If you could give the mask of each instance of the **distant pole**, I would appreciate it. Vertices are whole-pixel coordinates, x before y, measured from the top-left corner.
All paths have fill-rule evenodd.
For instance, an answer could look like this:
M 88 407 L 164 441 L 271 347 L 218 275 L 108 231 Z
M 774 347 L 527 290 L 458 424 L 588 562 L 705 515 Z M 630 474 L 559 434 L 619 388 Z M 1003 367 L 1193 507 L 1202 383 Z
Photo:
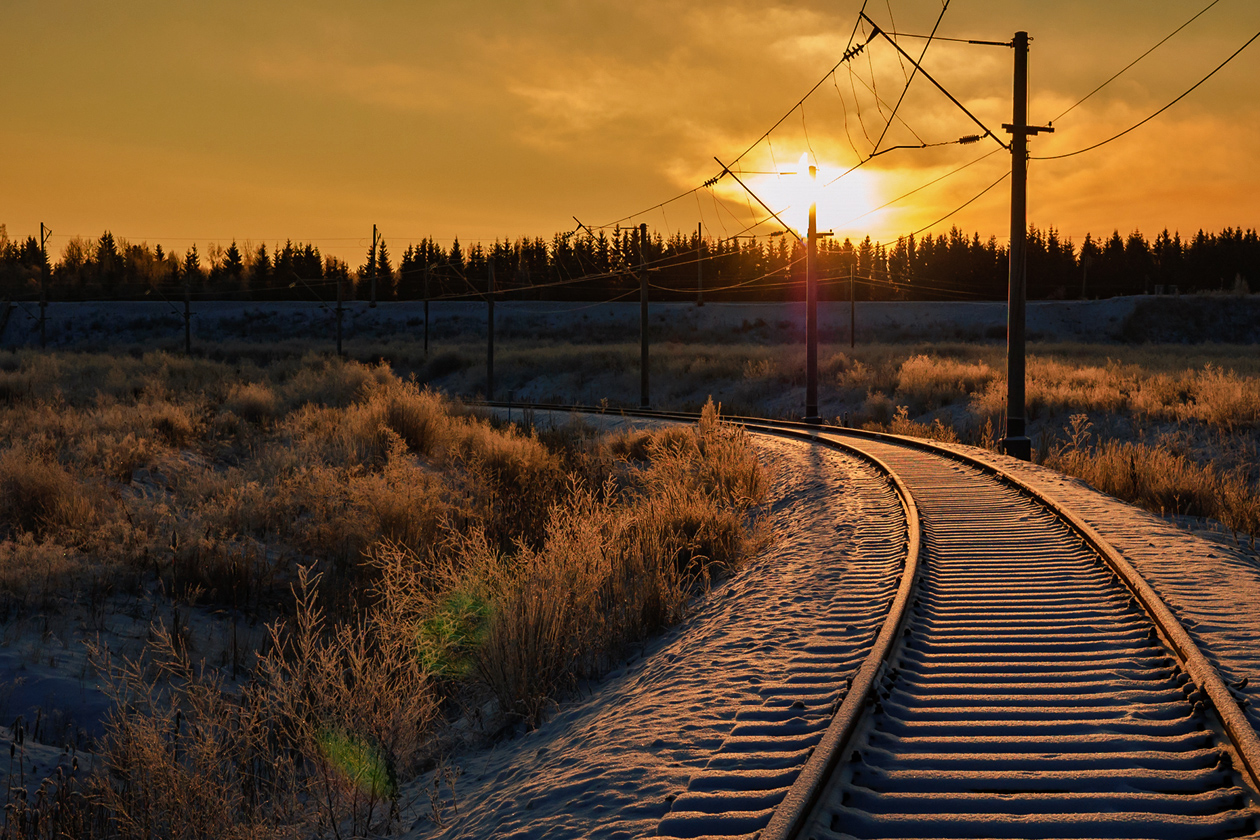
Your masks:
M 343 314 L 344 310 L 343 303 L 344 296 L 343 279 L 339 274 L 336 281 L 337 299 L 337 304 L 335 312 L 336 328 L 336 352 L 339 357 L 343 355 L 342 348 L 342 336 Z
M 47 228 L 45 224 L 41 222 L 40 244 L 43 263 L 41 267 L 40 286 L 40 312 L 39 323 L 41 348 L 46 348 L 46 309 L 48 304 L 47 295 L 47 280 L 50 269 L 47 256 L 47 239 L 52 230 Z
M 429 328 L 430 306 L 430 268 L 426 260 L 424 272 L 424 354 L 427 359 L 429 351 Z
M 491 260 L 488 264 L 488 287 L 487 302 L 488 306 L 487 313 L 488 322 L 487 327 L 487 383 L 486 400 L 494 400 L 494 311 L 495 277 L 494 264 Z
M 646 258 L 647 224 L 643 222 L 639 227 L 640 275 L 641 366 L 641 397 L 640 408 L 649 408 L 649 369 L 648 308 L 648 290 Z
M 701 307 L 704 305 L 703 292 L 703 268 L 704 264 L 702 222 L 699 222 L 697 229 L 697 307 Z
M 377 254 L 377 227 L 374 223 L 373 227 L 372 244 L 372 252 L 369 262 L 370 288 L 370 297 L 369 308 L 375 308 L 377 304 L 377 297 L 376 278 L 377 272 L 376 268 Z
M 1054 130 L 1047 127 L 1032 127 L 1027 124 L 1028 96 L 1028 32 L 1018 31 L 1014 38 L 1013 123 L 1002 126 L 1011 133 L 1012 174 L 1011 183 L 1011 220 L 1009 258 L 1007 416 L 1006 435 L 999 443 L 1002 453 L 1027 461 L 1031 459 L 1031 440 L 1027 437 L 1025 421 L 1026 393 L 1025 327 L 1026 315 L 1026 241 L 1028 136 Z
M 808 230 L 806 248 L 806 391 L 805 422 L 820 423 L 818 408 L 817 359 L 818 330 L 817 317 L 818 292 L 816 272 L 817 268 L 817 248 L 816 201 L 811 201 L 808 219 Z M 812 187 L 816 179 L 816 166 L 810 165 L 809 172 Z
M 850 280 L 849 289 L 850 293 L 851 313 L 850 336 L 851 340 L 851 349 L 855 348 L 855 268 L 853 264 L 850 265 Z
M 191 328 L 190 330 L 191 318 L 190 304 L 191 296 L 191 287 L 186 279 L 184 286 L 184 300 L 185 304 L 184 311 L 185 355 L 191 355 Z

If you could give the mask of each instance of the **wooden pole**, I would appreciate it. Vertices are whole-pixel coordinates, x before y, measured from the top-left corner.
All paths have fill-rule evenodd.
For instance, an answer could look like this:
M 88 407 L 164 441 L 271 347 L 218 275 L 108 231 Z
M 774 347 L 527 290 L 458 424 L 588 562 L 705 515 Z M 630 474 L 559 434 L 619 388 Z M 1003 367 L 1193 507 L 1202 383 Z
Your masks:
M 40 341 L 41 348 L 46 348 L 46 309 L 48 304 L 47 295 L 47 281 L 50 268 L 47 257 L 47 237 L 51 234 L 51 230 L 46 228 L 45 224 L 41 222 L 41 232 L 40 239 L 42 259 L 40 282 L 40 315 L 39 319 Z
M 487 329 L 487 381 L 486 400 L 494 400 L 494 311 L 495 277 L 494 264 L 491 260 L 488 264 Z
M 337 298 L 337 304 L 335 312 L 336 328 L 336 352 L 339 357 L 343 355 L 342 345 L 343 319 L 343 314 L 344 310 L 343 303 L 344 294 L 343 283 L 343 278 L 339 275 L 336 280 Z
M 1027 183 L 1028 137 L 1041 133 L 1053 133 L 1053 127 L 1028 126 L 1028 32 L 1018 31 L 1014 38 L 1013 123 L 1002 126 L 1011 133 L 1012 174 L 1011 181 L 1011 221 L 1009 259 L 1007 412 L 1005 437 L 999 442 L 1000 452 L 1024 460 L 1031 460 L 1031 442 L 1026 433 L 1026 356 L 1026 285 Z
M 368 264 L 370 279 L 370 297 L 369 308 L 375 308 L 377 304 L 377 287 L 376 283 L 377 267 L 377 227 L 374 223 L 373 227 L 372 244 L 372 253 Z
M 698 222 L 697 231 L 697 307 L 701 307 L 704 305 L 703 292 L 703 270 L 704 262 L 703 243 L 702 222 Z
M 1012 164 L 1008 299 L 1008 359 L 1006 432 L 999 446 L 1003 453 L 1026 461 L 1031 459 L 1031 440 L 1026 436 L 1025 419 L 1025 401 L 1026 223 L 1027 140 L 1028 136 L 1027 113 L 1028 33 L 1020 30 L 1013 39 L 1014 55 L 1013 115 L 1010 127 Z
M 851 309 L 851 322 L 850 327 L 851 349 L 855 348 L 855 268 L 852 263 L 850 266 L 850 281 L 849 285 Z
M 817 246 L 816 201 L 811 201 L 809 211 L 806 250 L 806 391 L 805 422 L 820 422 L 818 410 L 817 357 L 818 334 L 817 313 L 818 293 L 816 272 L 817 268 Z M 816 179 L 816 166 L 810 165 L 809 172 L 812 187 Z
M 640 274 L 640 314 L 641 336 L 641 408 L 648 408 L 650 404 L 649 397 L 649 384 L 648 293 L 646 258 L 647 224 L 643 223 L 639 226 Z

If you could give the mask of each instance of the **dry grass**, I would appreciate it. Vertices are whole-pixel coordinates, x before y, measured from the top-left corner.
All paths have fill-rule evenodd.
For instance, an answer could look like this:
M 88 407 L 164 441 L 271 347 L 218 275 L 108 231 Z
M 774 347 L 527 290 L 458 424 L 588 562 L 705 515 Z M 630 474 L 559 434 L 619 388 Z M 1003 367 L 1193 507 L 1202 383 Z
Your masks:
M 1243 470 L 1223 471 L 1211 464 L 1200 464 L 1185 452 L 1183 443 L 1173 436 L 1165 435 L 1154 443 L 1093 439 L 1088 416 L 1081 414 L 1072 416 L 1070 425 L 1065 428 L 1066 440 L 1049 451 L 1043 464 L 1085 480 L 1098 489 L 1162 514 L 1199 516 L 1213 518 L 1235 531 L 1249 534 L 1254 545 L 1256 535 L 1260 533 L 1260 498 L 1253 483 Z
M 399 784 L 442 748 L 444 721 L 450 709 L 497 707 L 485 726 L 532 725 L 581 678 L 599 674 L 636 641 L 680 618 L 697 592 L 738 565 L 761 538 L 753 517 L 766 483 L 743 433 L 722 423 L 711 403 L 697 427 L 603 435 L 579 424 L 543 432 L 484 419 L 384 367 L 312 357 L 264 367 L 152 355 L 139 358 L 57 354 L 0 359 L 8 385 L 0 424 L 0 589 L 8 612 L 101 607 L 120 590 L 169 599 L 170 628 L 156 627 L 148 655 L 109 663 L 117 704 L 97 753 L 103 771 L 17 808 L 2 837 L 357 837 L 397 827 Z M 197 657 L 184 617 L 201 604 L 270 621 L 267 645 L 230 660 L 250 675 L 239 684 Z

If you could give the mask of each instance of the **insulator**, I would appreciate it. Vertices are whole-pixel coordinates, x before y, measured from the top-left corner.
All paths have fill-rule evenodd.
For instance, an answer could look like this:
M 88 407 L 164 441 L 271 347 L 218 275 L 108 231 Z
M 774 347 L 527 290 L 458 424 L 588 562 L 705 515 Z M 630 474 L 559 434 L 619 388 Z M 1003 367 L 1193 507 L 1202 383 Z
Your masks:
M 974 134 L 962 137 L 958 140 L 958 144 L 965 145 L 975 143 L 981 141 L 981 135 Z

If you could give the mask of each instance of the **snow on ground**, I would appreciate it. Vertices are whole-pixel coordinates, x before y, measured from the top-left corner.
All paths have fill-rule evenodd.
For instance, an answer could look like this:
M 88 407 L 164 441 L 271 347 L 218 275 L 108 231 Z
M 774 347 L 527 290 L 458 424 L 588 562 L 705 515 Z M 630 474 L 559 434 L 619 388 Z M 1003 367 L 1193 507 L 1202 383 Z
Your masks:
M 761 453 L 777 477 L 773 493 L 776 538 L 772 547 L 704 598 L 687 621 L 644 647 L 642 653 L 569 702 L 537 730 L 487 748 L 451 757 L 460 774 L 453 781 L 453 801 L 443 771 L 432 773 L 411 786 L 413 824 L 407 838 L 493 837 L 498 838 L 555 837 L 628 838 L 654 834 L 676 800 L 687 795 L 690 780 L 715 771 L 713 759 L 740 738 L 731 734 L 742 709 L 760 708 L 794 671 L 794 663 L 824 630 L 840 627 L 862 637 L 867 646 L 884 612 L 846 600 L 846 581 L 877 563 L 888 582 L 879 606 L 886 609 L 905 548 L 894 536 L 904 525 L 899 506 L 884 480 L 863 462 L 831 450 L 758 438 Z M 434 823 L 432 790 L 435 780 L 443 799 L 443 829 Z
M 182 350 L 184 325 L 182 307 L 162 301 L 51 302 L 46 309 L 49 346 L 97 349 L 130 342 Z M 803 339 L 804 303 L 782 303 L 656 303 L 649 305 L 653 340 L 778 342 Z M 858 342 L 999 339 L 1005 336 L 1006 308 L 1005 302 L 859 302 L 855 305 Z M 547 301 L 501 301 L 496 303 L 496 336 L 509 341 L 524 338 L 604 343 L 639 339 L 638 302 L 592 303 Z M 201 301 L 192 303 L 192 342 L 294 339 L 334 342 L 336 320 L 332 307 L 316 302 L 251 302 Z M 1115 340 L 1141 297 L 1122 297 L 1096 301 L 1030 301 L 1027 306 L 1027 331 L 1032 340 L 1097 342 Z M 417 301 L 382 303 L 372 309 L 363 300 L 346 303 L 342 333 L 351 353 L 356 339 L 423 340 L 424 302 Z M 483 302 L 444 301 L 430 303 L 430 338 L 438 352 L 444 342 L 484 336 L 487 307 Z M 38 307 L 23 303 L 12 314 L 0 340 L 2 347 L 39 346 Z M 851 308 L 847 302 L 826 301 L 819 303 L 820 339 L 825 342 L 848 340 Z
M 948 447 L 1001 467 L 1078 514 L 1124 555 L 1159 594 L 1207 658 L 1217 666 L 1226 682 L 1250 679 L 1242 692 L 1250 701 L 1244 710 L 1253 726 L 1260 728 L 1260 575 L 1260 555 L 1230 537 L 1224 529 L 1203 521 L 1175 523 L 1137 508 L 1093 489 L 1081 480 L 982 449 L 954 444 Z M 1196 532 L 1187 532 L 1185 524 L 1195 524 Z

